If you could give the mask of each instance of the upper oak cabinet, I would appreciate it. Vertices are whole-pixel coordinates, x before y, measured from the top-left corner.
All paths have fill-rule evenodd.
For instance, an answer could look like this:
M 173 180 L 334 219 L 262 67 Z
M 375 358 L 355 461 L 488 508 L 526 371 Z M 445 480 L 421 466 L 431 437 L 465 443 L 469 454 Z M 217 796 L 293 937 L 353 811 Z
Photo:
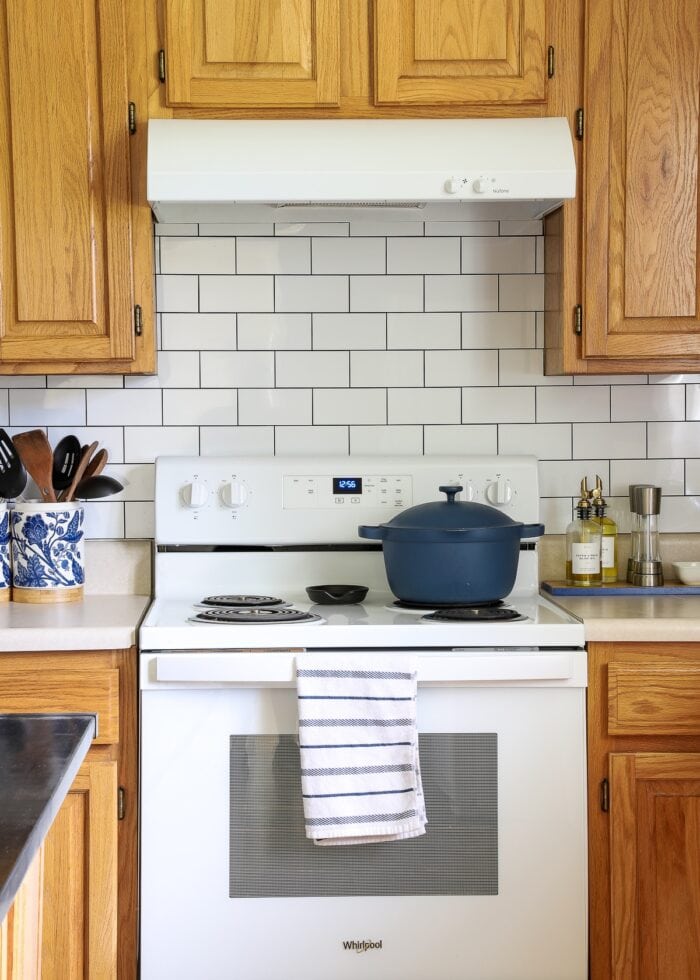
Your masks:
M 173 106 L 300 106 L 337 105 L 339 100 L 339 0 L 165 0 L 165 31 L 167 59 L 167 102 Z
M 374 4 L 375 42 L 375 102 L 380 105 L 503 103 L 543 102 L 545 97 L 545 0 L 379 0 Z
M 129 134 L 135 123 L 128 103 L 136 101 L 137 82 L 129 75 L 124 0 L 63 0 L 55 10 L 40 0 L 0 0 L 0 207 L 0 374 L 149 372 L 154 369 L 155 351 L 152 306 L 152 223 L 147 205 L 134 208 L 131 189 L 139 180 L 132 172 L 131 142 L 142 138 Z M 145 118 L 146 97 L 141 102 Z
M 698 154 L 700 73 L 700 6 L 696 0 L 614 0 L 587 0 L 585 26 L 583 117 L 583 156 L 581 194 L 580 281 L 566 303 L 559 304 L 556 288 L 548 296 L 547 373 L 661 373 L 698 370 L 700 351 L 700 265 L 698 260 L 699 196 Z M 558 270 L 557 237 L 568 234 L 560 215 L 546 221 L 552 249 L 545 248 L 545 267 L 555 284 Z
M 541 115 L 545 112 L 547 65 L 545 23 L 558 0 L 291 0 L 159 0 L 159 18 L 152 17 L 152 36 L 158 35 L 163 89 L 151 103 L 151 115 L 203 115 L 381 117 L 401 115 Z

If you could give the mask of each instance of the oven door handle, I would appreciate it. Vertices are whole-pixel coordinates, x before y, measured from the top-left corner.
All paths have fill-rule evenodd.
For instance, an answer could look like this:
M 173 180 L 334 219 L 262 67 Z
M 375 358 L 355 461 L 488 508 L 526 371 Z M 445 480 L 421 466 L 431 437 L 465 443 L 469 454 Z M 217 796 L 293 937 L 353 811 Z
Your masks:
M 454 651 L 446 653 L 429 653 L 418 657 L 418 683 L 423 685 L 484 684 L 543 682 L 565 685 L 585 686 L 586 657 L 583 651 L 553 651 L 492 652 L 482 651 Z M 151 663 L 150 680 L 155 682 L 199 685 L 296 686 L 295 651 L 243 653 L 185 653 L 156 655 Z

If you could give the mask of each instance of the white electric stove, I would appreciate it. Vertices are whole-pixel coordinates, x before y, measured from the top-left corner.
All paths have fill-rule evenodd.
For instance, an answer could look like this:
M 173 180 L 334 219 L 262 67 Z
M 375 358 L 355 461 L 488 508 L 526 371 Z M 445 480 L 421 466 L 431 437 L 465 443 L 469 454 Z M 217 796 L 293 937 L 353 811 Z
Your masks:
M 494 614 L 479 608 L 471 621 L 432 619 L 433 609 L 397 609 L 386 580 L 382 552 L 356 535 L 359 523 L 382 523 L 403 508 L 439 498 L 438 485 L 461 484 L 464 498 L 494 505 L 519 522 L 538 523 L 537 461 L 528 457 L 249 458 L 159 458 L 156 469 L 156 598 L 141 628 L 142 918 L 141 975 L 145 979 L 188 977 L 297 980 L 362 977 L 392 980 L 580 980 L 586 976 L 585 693 L 586 669 L 582 624 L 538 595 L 536 542 L 522 542 L 515 588 Z M 347 848 L 317 848 L 303 836 L 295 691 L 295 656 L 304 649 L 353 651 L 379 662 L 384 651 L 418 653 L 420 751 L 429 822 L 427 836 L 414 841 Z M 368 587 L 363 603 L 349 605 L 312 604 L 306 586 L 348 584 Z

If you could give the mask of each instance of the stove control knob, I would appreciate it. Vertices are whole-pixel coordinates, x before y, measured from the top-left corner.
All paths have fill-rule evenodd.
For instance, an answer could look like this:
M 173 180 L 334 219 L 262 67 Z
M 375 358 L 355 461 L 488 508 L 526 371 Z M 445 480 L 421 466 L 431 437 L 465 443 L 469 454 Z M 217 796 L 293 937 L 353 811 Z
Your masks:
M 230 508 L 237 508 L 244 505 L 248 496 L 248 491 L 245 485 L 241 482 L 237 480 L 232 480 L 221 487 L 221 500 L 224 506 Z
M 488 485 L 486 489 L 486 495 L 487 499 L 491 504 L 502 505 L 509 503 L 512 498 L 512 489 L 509 482 L 503 478 L 499 478 Z
M 476 496 L 476 492 L 474 487 L 472 483 L 468 482 L 465 486 L 463 491 L 461 495 L 461 498 L 466 501 L 474 501 Z
M 181 495 L 184 506 L 189 509 L 197 509 L 206 505 L 209 497 L 209 491 L 206 485 L 199 481 L 195 480 L 187 484 L 182 488 Z
M 459 178 L 450 178 L 445 181 L 444 185 L 444 189 L 447 193 L 452 194 L 458 193 L 462 189 L 463 181 Z

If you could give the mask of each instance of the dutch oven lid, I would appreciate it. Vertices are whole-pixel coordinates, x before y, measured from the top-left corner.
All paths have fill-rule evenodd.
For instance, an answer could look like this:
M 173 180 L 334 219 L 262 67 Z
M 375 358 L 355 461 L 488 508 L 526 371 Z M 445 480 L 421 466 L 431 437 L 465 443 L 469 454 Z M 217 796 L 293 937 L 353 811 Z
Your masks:
M 456 501 L 456 494 L 462 491 L 464 487 L 457 485 L 439 486 L 439 491 L 447 495 L 447 501 L 435 501 L 418 505 L 404 510 L 383 525 L 383 527 L 432 530 L 462 530 L 491 527 L 522 526 L 494 507 L 476 502 Z

